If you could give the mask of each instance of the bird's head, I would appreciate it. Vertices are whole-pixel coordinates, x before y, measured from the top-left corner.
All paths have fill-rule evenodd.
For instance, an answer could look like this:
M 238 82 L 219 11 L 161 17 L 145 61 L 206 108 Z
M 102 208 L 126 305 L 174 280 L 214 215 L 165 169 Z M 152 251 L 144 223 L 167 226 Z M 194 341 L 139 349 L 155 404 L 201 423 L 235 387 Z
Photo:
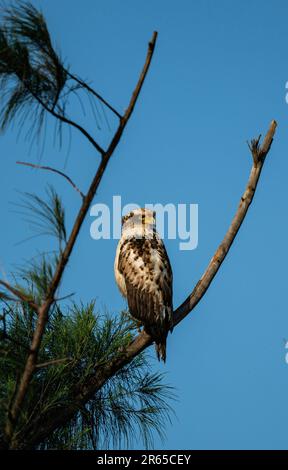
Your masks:
M 136 236 L 137 238 L 148 237 L 152 236 L 156 229 L 156 215 L 155 211 L 143 208 L 133 210 L 126 215 L 122 217 L 122 236 Z

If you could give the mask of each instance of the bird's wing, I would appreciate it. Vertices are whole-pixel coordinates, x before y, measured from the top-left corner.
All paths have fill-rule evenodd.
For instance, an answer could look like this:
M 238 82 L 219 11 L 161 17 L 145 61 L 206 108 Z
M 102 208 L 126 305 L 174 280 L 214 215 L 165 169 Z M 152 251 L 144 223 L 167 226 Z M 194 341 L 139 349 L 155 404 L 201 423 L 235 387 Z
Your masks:
M 129 310 L 132 316 L 143 323 L 146 327 L 163 324 L 163 328 L 172 328 L 172 271 L 168 257 L 162 239 L 136 239 L 128 240 L 122 246 L 120 251 L 118 268 L 125 280 Z

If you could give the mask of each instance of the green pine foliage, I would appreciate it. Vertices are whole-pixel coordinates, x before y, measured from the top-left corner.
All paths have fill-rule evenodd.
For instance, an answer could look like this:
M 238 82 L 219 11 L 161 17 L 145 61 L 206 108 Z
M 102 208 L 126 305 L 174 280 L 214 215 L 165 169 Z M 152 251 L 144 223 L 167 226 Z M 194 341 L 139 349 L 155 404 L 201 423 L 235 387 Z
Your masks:
M 22 215 L 24 220 L 29 223 L 30 228 L 36 236 L 43 235 L 49 235 L 57 239 L 59 243 L 59 251 L 61 252 L 63 245 L 67 240 L 67 235 L 65 223 L 65 211 L 60 197 L 52 185 L 48 185 L 45 192 L 45 197 L 43 198 L 33 193 L 27 193 L 22 194 L 20 203 L 15 204 L 18 209 L 18 213 Z
M 60 56 L 53 47 L 49 33 L 43 16 L 31 3 L 18 2 L 13 6 L 4 10 L 0 32 L 0 85 L 2 101 L 1 126 L 3 130 L 17 117 L 21 117 L 18 124 L 22 124 L 30 115 L 34 123 L 38 122 L 37 132 L 40 132 L 44 122 L 45 114 L 45 108 L 53 110 L 57 109 L 60 114 L 65 115 L 64 102 L 59 99 L 67 81 L 67 72 L 64 67 Z
M 88 104 L 99 129 L 97 101 L 104 101 L 89 85 L 86 81 L 71 73 L 69 66 L 65 65 L 60 54 L 53 45 L 45 19 L 42 13 L 29 2 L 21 1 L 15 1 L 10 7 L 2 8 L 0 16 L 1 23 L 0 28 L 0 128 L 3 132 L 11 124 L 18 123 L 20 132 L 28 121 L 32 123 L 26 134 L 26 139 L 39 140 L 45 133 L 48 114 L 56 118 L 55 123 L 54 139 L 58 136 L 60 147 L 62 143 L 62 128 L 64 122 L 79 128 L 68 116 L 67 111 L 70 96 L 76 96 L 85 115 L 85 108 L 81 98 L 88 97 Z
M 87 305 L 71 303 L 63 313 L 59 305 L 55 305 L 44 335 L 38 361 L 38 369 L 34 376 L 16 431 L 27 440 L 37 430 L 39 423 L 43 423 L 52 411 L 64 405 L 72 405 L 75 394 L 75 387 L 79 388 L 101 365 L 120 354 L 123 349 L 131 340 L 135 333 L 134 326 L 124 312 L 119 318 L 97 313 L 95 303 L 91 302 Z M 40 449 L 92 449 L 129 447 L 141 440 L 145 448 L 152 447 L 154 431 L 163 438 L 165 427 L 171 416 L 170 401 L 173 397 L 173 389 L 163 383 L 163 375 L 151 371 L 146 355 L 143 353 L 109 380 L 75 415 L 72 421 L 35 446 Z M 7 412 L 15 391 L 18 379 L 23 369 L 35 325 L 36 315 L 28 305 L 12 305 L 5 301 L 2 308 L 2 324 L 0 347 L 0 428 L 4 429 Z

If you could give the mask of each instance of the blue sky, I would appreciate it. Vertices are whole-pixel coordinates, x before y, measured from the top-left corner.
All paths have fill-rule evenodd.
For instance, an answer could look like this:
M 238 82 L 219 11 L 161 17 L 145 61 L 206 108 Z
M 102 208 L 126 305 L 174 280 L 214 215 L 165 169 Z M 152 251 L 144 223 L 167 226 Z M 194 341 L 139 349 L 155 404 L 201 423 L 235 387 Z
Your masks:
M 91 80 L 95 88 L 122 112 L 126 107 L 145 57 L 147 45 L 154 29 L 160 33 L 152 65 L 135 111 L 123 138 L 112 159 L 94 202 L 111 204 L 113 195 L 121 195 L 123 203 L 197 203 L 199 207 L 199 244 L 195 251 L 179 251 L 179 240 L 167 240 L 166 244 L 174 272 L 174 306 L 182 302 L 199 279 L 228 227 L 246 184 L 252 159 L 245 141 L 267 131 L 272 118 L 278 121 L 277 134 L 263 171 L 255 199 L 242 228 L 224 264 L 205 297 L 193 312 L 175 329 L 168 342 L 168 360 L 165 366 L 155 362 L 153 367 L 167 372 L 167 381 L 177 388 L 178 402 L 174 404 L 177 417 L 167 429 L 167 439 L 164 444 L 156 439 L 155 448 L 169 449 L 287 449 L 288 392 L 288 366 L 285 362 L 285 340 L 288 336 L 287 285 L 287 205 L 288 137 L 287 128 L 288 106 L 285 100 L 285 84 L 288 79 L 288 3 L 284 0 L 272 2 L 256 0 L 239 2 L 203 0 L 147 0 L 143 2 L 133 0 L 84 0 L 32 1 L 43 8 L 51 33 L 74 72 Z M 0 138 L 0 192 L 2 216 L 0 262 L 1 275 L 8 278 L 15 265 L 23 262 L 41 248 L 47 250 L 51 244 L 49 239 L 36 239 L 17 245 L 32 233 L 10 204 L 19 198 L 17 191 L 33 191 L 43 195 L 46 182 L 54 184 L 63 197 L 67 210 L 67 224 L 70 228 L 80 202 L 74 190 L 55 175 L 33 171 L 15 164 L 16 160 L 39 162 L 39 151 L 20 138 L 16 141 L 17 130 L 12 129 Z M 115 312 L 126 306 L 115 285 L 113 270 L 116 240 L 91 240 L 89 230 L 92 219 L 87 217 L 63 282 L 62 293 L 76 292 L 82 300 L 98 299 L 99 308 Z M 40 161 L 65 170 L 85 192 L 100 158 L 78 133 L 73 132 L 70 154 L 66 160 L 67 145 L 60 151 L 52 146 L 52 138 L 48 131 L 45 150 Z M 98 131 L 88 115 L 88 127 L 104 146 L 112 135 L 104 121 Z M 71 115 L 86 122 L 76 101 L 71 107 Z

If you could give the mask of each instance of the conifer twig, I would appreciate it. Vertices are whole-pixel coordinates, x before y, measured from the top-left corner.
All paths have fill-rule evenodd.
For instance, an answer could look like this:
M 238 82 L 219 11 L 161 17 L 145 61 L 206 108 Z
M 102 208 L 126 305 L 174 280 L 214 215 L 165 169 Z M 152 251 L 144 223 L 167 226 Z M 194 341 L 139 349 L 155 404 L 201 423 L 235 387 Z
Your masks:
M 85 197 L 85 196 L 82 192 L 72 180 L 70 177 L 63 172 L 49 166 L 44 166 L 28 162 L 16 161 L 16 164 L 28 166 L 35 169 L 40 169 L 50 171 L 60 175 L 60 176 L 64 177 L 75 190 L 81 195 L 82 199 L 86 198 Z
M 26 295 L 16 288 L 12 286 L 8 283 L 6 281 L 0 280 L 0 285 L 4 286 L 4 287 L 12 293 L 19 299 L 23 302 L 26 302 L 34 311 L 38 312 L 38 306 L 31 298 L 31 297 L 26 296 Z

